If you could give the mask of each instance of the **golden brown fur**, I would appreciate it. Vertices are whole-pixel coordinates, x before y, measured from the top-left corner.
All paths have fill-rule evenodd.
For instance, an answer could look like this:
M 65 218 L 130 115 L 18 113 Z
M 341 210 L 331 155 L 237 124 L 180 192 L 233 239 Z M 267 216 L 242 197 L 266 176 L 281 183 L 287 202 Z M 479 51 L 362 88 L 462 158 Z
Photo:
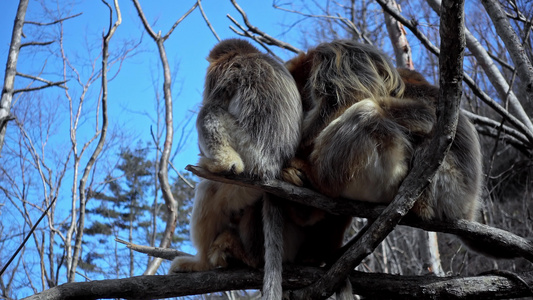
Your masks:
M 197 126 L 201 156 L 198 165 L 216 173 L 234 173 L 265 180 L 279 178 L 282 168 L 294 154 L 300 139 L 302 111 L 300 97 L 293 78 L 284 66 L 271 57 L 264 54 L 244 40 L 230 39 L 221 42 L 213 48 L 208 57 L 209 65 L 207 72 L 202 107 L 198 115 Z M 191 271 L 198 271 L 228 266 L 228 260 L 235 259 L 251 266 L 257 266 L 264 260 L 258 255 L 263 245 L 258 246 L 253 235 L 258 227 L 262 229 L 261 215 L 257 216 L 257 206 L 263 202 L 270 203 L 271 199 L 259 191 L 203 179 L 197 186 L 190 227 L 192 240 L 198 252 L 195 257 L 177 257 L 171 265 L 170 272 Z M 275 216 L 276 209 L 271 207 L 265 224 L 276 223 L 270 217 Z M 279 235 L 278 241 L 282 239 L 279 228 L 271 232 Z M 281 293 L 281 282 L 279 288 Z
M 305 110 L 302 139 L 296 158 L 291 163 L 292 167 L 283 171 L 284 179 L 299 185 L 303 184 L 302 178 L 306 178 L 314 189 L 331 197 L 342 197 L 363 201 L 387 203 L 393 200 L 399 186 L 409 170 L 412 157 L 426 150 L 422 145 L 433 135 L 438 88 L 430 85 L 419 72 L 402 69 L 396 71 L 385 55 L 373 47 L 346 40 L 340 40 L 329 43 L 324 43 L 290 61 L 286 65 L 296 81 L 303 99 Z M 412 210 L 424 219 L 462 219 L 475 220 L 477 215 L 482 172 L 481 167 L 481 156 L 477 135 L 471 123 L 461 113 L 456 137 L 450 151 L 431 184 Z M 345 226 L 332 226 L 329 231 L 344 230 Z

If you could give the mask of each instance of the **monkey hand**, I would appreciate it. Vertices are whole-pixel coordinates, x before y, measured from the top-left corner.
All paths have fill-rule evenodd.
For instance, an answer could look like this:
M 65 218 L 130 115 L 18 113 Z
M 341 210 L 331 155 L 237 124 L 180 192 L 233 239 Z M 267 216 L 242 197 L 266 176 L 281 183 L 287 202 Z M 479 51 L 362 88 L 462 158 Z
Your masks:
M 207 157 L 202 156 L 199 163 L 201 167 L 208 169 L 211 173 L 221 173 L 240 174 L 244 172 L 244 164 L 239 154 L 232 149 L 227 149 L 224 152 L 212 159 Z
M 304 160 L 297 158 L 290 159 L 289 166 L 288 166 L 282 170 L 282 179 L 285 181 L 293 184 L 300 187 L 304 186 L 304 183 L 307 179 L 304 171 L 306 166 L 306 164 Z
M 287 182 L 291 183 L 297 186 L 301 187 L 305 184 L 303 180 L 305 176 L 301 171 L 293 167 L 287 167 L 289 168 L 284 168 L 282 171 L 282 179 Z

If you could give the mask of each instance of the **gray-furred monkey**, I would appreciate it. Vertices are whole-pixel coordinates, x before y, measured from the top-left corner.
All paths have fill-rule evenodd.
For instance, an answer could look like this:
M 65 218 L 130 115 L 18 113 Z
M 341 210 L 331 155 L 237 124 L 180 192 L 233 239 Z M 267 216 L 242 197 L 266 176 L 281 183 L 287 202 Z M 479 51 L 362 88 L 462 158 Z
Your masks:
M 418 72 L 407 70 L 396 70 L 386 56 L 373 47 L 348 40 L 339 40 L 329 43 L 323 43 L 288 62 L 287 67 L 295 79 L 301 94 L 305 112 L 301 144 L 296 157 L 291 163 L 292 168 L 284 172 L 284 179 L 302 185 L 297 169 L 302 171 L 313 187 L 325 195 L 373 202 L 388 203 L 392 201 L 408 171 L 412 157 L 427 148 L 421 146 L 429 140 L 433 133 L 438 88 L 431 85 Z M 477 134 L 473 126 L 464 115 L 460 113 L 456 136 L 449 152 L 430 184 L 412 210 L 423 219 L 453 220 L 458 219 L 476 220 L 480 203 L 480 189 L 482 178 L 481 153 Z M 474 245 L 467 240 L 467 244 L 486 254 L 498 256 L 502 254 L 486 245 Z M 332 230 L 345 230 L 340 227 Z
M 202 106 L 197 119 L 197 128 L 199 139 L 200 156 L 199 165 L 214 173 L 229 172 L 266 180 L 281 177 L 281 171 L 284 166 L 294 155 L 300 140 L 302 116 L 301 100 L 293 78 L 283 65 L 271 57 L 263 53 L 246 41 L 237 39 L 229 39 L 221 42 L 212 49 L 208 56 L 209 66 L 207 72 Z M 246 213 L 258 200 L 263 199 L 265 203 L 270 203 L 269 197 L 260 191 L 206 180 L 202 180 L 197 186 L 190 227 L 192 240 L 198 252 L 195 257 L 178 257 L 172 263 L 170 272 L 206 270 L 226 266 L 231 256 L 256 267 L 263 259 L 247 253 L 249 239 L 248 229 L 241 225 L 247 217 Z M 271 217 L 272 211 L 265 214 L 265 223 Z M 276 237 L 279 247 L 282 239 L 281 233 Z M 282 249 L 274 249 L 278 255 L 282 255 Z M 281 217 L 277 211 L 278 222 Z M 278 265 L 281 269 L 281 257 Z

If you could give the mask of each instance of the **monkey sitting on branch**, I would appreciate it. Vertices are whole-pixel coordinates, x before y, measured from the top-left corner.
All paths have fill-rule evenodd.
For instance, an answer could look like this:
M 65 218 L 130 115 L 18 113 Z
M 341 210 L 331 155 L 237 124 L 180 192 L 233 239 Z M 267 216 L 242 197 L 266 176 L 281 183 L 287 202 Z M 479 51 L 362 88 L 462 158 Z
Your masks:
M 419 72 L 403 69 L 396 70 L 387 57 L 372 46 L 362 44 L 349 40 L 339 40 L 328 43 L 324 43 L 289 61 L 286 65 L 295 79 L 301 95 L 304 109 L 304 117 L 302 139 L 296 157 L 284 172 L 284 179 L 297 185 L 303 185 L 302 177 L 316 190 L 328 196 L 380 203 L 390 203 L 394 198 L 401 183 L 408 173 L 412 158 L 428 150 L 424 146 L 432 136 L 436 117 L 436 104 L 439 92 L 437 87 L 430 85 Z M 474 221 L 478 219 L 482 177 L 482 165 L 479 139 L 474 127 L 462 112 L 459 117 L 455 139 L 445 159 L 431 182 L 411 210 L 422 219 L 449 220 L 464 219 Z M 460 237 L 468 246 L 479 252 L 496 257 L 508 257 L 504 251 L 476 241 Z M 345 230 L 346 226 L 338 226 L 330 231 Z
M 197 120 L 200 154 L 199 166 L 215 173 L 232 173 L 262 180 L 280 178 L 282 169 L 294 155 L 300 140 L 302 116 L 301 99 L 293 78 L 284 65 L 260 51 L 248 42 L 240 39 L 228 39 L 217 44 L 208 55 L 209 66 L 206 75 L 202 106 Z M 263 264 L 263 245 L 257 245 L 263 239 L 254 235 L 261 232 L 264 220 L 266 262 L 264 294 L 274 293 L 281 299 L 281 263 L 283 252 L 282 235 L 283 217 L 279 208 L 272 204 L 274 196 L 261 191 L 203 179 L 196 187 L 194 204 L 190 223 L 191 239 L 198 252 L 194 257 L 176 257 L 172 263 L 170 273 L 189 271 L 199 271 L 228 266 L 228 260 L 235 259 L 256 268 Z

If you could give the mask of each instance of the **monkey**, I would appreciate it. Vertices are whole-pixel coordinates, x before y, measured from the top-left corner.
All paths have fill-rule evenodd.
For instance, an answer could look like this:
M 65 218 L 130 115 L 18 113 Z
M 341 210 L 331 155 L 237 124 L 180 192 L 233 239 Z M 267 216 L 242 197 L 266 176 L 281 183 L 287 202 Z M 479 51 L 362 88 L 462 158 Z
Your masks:
M 413 158 L 428 150 L 426 146 L 434 133 L 439 88 L 430 84 L 420 73 L 411 70 L 394 68 L 387 56 L 372 46 L 362 44 L 349 40 L 337 40 L 329 43 L 323 43 L 289 61 L 286 65 L 295 79 L 301 95 L 304 109 L 304 117 L 301 142 L 295 158 L 283 172 L 284 179 L 297 185 L 307 184 L 324 195 L 377 203 L 390 203 L 394 198 L 401 183 L 411 167 Z M 411 211 L 424 220 L 443 220 L 448 221 L 462 219 L 477 221 L 481 204 L 482 160 L 478 135 L 473 125 L 464 114 L 460 112 L 455 138 L 448 153 L 429 186 L 424 190 Z M 471 250 L 495 257 L 507 258 L 506 253 L 471 240 L 467 237 L 459 237 Z M 346 227 L 342 224 L 338 224 L 322 230 L 345 232 Z
M 247 41 L 239 39 L 228 39 L 220 42 L 210 52 L 207 59 L 209 63 L 206 76 L 202 104 L 196 123 L 200 153 L 199 166 L 215 173 L 227 173 L 240 175 L 260 180 L 280 179 L 282 168 L 294 155 L 299 144 L 302 120 L 302 103 L 294 80 L 283 64 L 272 57 L 263 53 Z M 252 234 L 258 226 L 265 227 L 264 251 L 267 256 L 265 268 L 265 279 L 264 294 L 273 293 L 281 297 L 281 263 L 283 252 L 281 229 L 283 225 L 282 212 L 274 205 L 275 197 L 261 191 L 203 179 L 196 188 L 190 225 L 191 239 L 198 252 L 194 257 L 178 257 L 173 260 L 169 273 L 207 270 L 219 267 L 226 267 L 232 258 L 257 268 L 265 260 L 257 254 L 263 250 Z M 257 204 L 262 202 L 264 224 L 258 225 Z

